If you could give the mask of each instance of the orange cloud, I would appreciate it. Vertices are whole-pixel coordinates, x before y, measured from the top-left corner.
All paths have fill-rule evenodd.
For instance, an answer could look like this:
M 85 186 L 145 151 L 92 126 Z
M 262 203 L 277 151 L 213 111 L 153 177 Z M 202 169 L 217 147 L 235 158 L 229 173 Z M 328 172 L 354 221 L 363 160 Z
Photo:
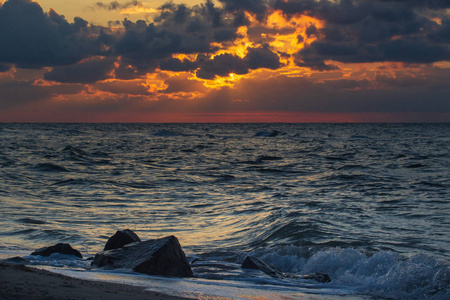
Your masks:
M 130 7 L 124 8 L 120 10 L 120 14 L 132 15 L 137 14 L 156 14 L 161 12 L 161 10 L 153 8 L 150 8 L 142 6 L 136 6 L 134 7 Z

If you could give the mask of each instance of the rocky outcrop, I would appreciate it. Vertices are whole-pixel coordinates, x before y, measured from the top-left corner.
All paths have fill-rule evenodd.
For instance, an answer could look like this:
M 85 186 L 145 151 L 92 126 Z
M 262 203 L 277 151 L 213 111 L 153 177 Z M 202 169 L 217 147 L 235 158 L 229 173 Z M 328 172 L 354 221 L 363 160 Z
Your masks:
M 70 244 L 60 243 L 57 244 L 53 246 L 41 248 L 30 254 L 33 255 L 38 255 L 46 257 L 50 256 L 52 254 L 57 253 L 69 255 L 74 255 L 80 258 L 82 258 L 82 257 L 81 253 L 77 250 L 72 248 Z
M 152 275 L 157 275 L 177 277 L 192 277 L 193 273 L 184 253 L 176 237 L 174 236 L 169 236 L 164 238 L 145 241 L 144 242 L 128 244 L 120 248 L 101 252 L 95 255 L 92 266 L 97 267 L 101 267 L 110 269 L 119 268 L 128 268 L 140 273 Z
M 121 248 L 126 245 L 130 243 L 139 242 L 141 242 L 141 240 L 132 230 L 126 229 L 125 230 L 121 230 L 116 232 L 114 235 L 109 238 L 104 248 L 104 250 L 109 250 Z

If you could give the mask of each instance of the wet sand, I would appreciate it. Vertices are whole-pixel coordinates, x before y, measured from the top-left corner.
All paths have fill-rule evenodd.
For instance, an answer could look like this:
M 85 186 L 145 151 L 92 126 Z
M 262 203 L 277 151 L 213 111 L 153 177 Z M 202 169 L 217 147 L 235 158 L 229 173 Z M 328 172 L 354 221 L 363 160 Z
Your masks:
M 155 292 L 147 291 L 143 288 L 119 284 L 83 280 L 72 278 L 42 270 L 32 268 L 20 265 L 11 265 L 0 262 L 0 300 L 7 299 L 59 299 L 63 300 L 88 299 L 96 300 L 101 299 L 115 300 L 124 299 L 153 299 L 158 300 L 162 299 L 175 300 L 182 300 L 187 298 L 170 296 Z

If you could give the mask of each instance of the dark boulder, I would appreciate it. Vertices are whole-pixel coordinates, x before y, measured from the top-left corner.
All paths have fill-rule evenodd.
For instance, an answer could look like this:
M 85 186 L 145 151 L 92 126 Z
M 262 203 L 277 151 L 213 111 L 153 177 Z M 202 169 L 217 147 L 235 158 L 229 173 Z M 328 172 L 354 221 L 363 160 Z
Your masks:
M 247 256 L 241 266 L 241 268 L 246 269 L 255 269 L 259 270 L 272 277 L 280 278 L 285 277 L 283 273 L 277 268 L 269 265 L 257 258 L 252 256 Z
M 74 255 L 78 257 L 83 258 L 82 257 L 81 253 L 77 250 L 72 248 L 69 244 L 62 243 L 58 243 L 58 244 L 53 246 L 41 248 L 30 254 L 33 255 L 38 255 L 47 257 L 54 253 L 57 253 L 69 255 Z
M 121 248 L 104 251 L 95 255 L 92 266 L 97 267 L 102 267 L 111 269 L 118 268 L 128 268 L 140 273 L 152 275 L 159 275 L 177 277 L 192 277 L 193 273 L 185 255 L 176 237 L 174 236 L 169 236 L 164 238 L 145 241 L 144 242 L 128 244 Z
M 121 248 L 127 244 L 137 242 L 141 242 L 141 240 L 132 230 L 127 229 L 123 230 L 117 231 L 114 235 L 109 238 L 104 248 L 104 250 L 109 250 L 114 249 Z
M 313 274 L 304 275 L 303 274 L 302 279 L 307 279 L 314 280 L 321 283 L 326 283 L 331 282 L 331 279 L 329 275 L 325 273 L 311 273 Z

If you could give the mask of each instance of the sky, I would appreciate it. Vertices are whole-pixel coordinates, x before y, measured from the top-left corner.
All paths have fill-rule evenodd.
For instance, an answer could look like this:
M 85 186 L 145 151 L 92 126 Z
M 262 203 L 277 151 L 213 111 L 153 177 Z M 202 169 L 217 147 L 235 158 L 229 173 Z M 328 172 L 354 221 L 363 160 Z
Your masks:
M 450 0 L 219 0 L 153 1 L 123 0 L 112 1 L 88 0 L 0 0 L 0 122 L 309 122 L 450 122 Z

